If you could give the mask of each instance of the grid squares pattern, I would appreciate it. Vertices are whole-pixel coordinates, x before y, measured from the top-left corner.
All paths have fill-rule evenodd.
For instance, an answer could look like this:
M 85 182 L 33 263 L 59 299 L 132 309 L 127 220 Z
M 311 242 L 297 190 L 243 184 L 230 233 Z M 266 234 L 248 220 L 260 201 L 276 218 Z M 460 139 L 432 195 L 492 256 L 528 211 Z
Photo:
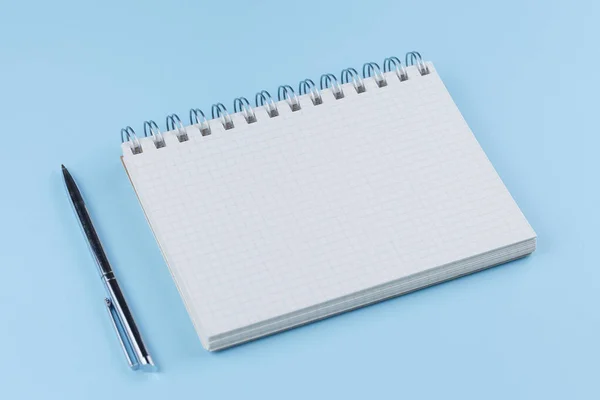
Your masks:
M 202 137 L 196 127 L 188 127 L 189 142 L 178 143 L 173 132 L 165 133 L 166 147 L 156 150 L 149 139 L 141 139 L 144 152 L 134 156 L 124 144 L 124 163 L 173 276 L 204 344 L 212 338 L 265 322 L 424 271 L 535 238 L 534 233 L 480 147 L 431 64 L 431 74 L 421 77 L 414 67 L 408 69 L 410 79 L 401 83 L 393 73 L 385 74 L 389 84 L 379 89 L 371 78 L 365 81 L 367 91 L 358 95 L 350 84 L 343 86 L 346 97 L 337 101 L 329 91 L 323 91 L 323 104 L 314 107 L 308 96 L 300 96 L 301 110 L 293 113 L 285 102 L 277 103 L 281 115 L 270 119 L 263 109 L 256 109 L 257 123 L 247 125 L 240 113 L 233 116 L 235 128 L 225 131 L 218 120 L 211 122 L 212 135 Z

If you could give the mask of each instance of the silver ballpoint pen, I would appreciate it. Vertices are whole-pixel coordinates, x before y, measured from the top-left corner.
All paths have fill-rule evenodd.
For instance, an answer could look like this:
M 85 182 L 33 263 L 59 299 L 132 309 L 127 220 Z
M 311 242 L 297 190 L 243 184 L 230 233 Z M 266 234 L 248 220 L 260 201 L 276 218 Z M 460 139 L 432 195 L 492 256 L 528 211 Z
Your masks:
M 153 370 L 155 366 L 151 357 L 142 339 L 141 335 L 114 274 L 88 212 L 81 194 L 74 180 L 63 164 L 62 169 L 65 184 L 74 209 L 86 238 L 93 257 L 98 267 L 100 274 L 108 293 L 105 303 L 113 325 L 130 368 L 135 369 L 141 368 L 147 370 Z

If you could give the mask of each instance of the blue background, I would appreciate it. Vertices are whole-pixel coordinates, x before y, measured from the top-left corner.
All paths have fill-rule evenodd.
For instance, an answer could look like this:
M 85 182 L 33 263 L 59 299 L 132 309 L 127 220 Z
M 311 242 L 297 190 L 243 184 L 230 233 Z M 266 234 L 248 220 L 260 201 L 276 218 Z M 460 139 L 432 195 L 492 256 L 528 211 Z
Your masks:
M 493 2 L 459 0 L 385 1 L 278 1 L 267 2 L 27 1 L 0 3 L 0 169 L 2 176 L 0 203 L 0 399 L 216 398 L 332 398 L 531 399 L 597 398 L 600 351 L 600 273 L 597 260 L 599 213 L 598 171 L 600 95 L 599 2 L 512 0 Z M 215 354 L 202 350 L 120 162 L 119 129 L 128 124 L 140 131 L 144 120 L 153 118 L 162 124 L 167 113 L 176 112 L 184 117 L 191 106 L 207 110 L 218 100 L 230 106 L 232 98 L 289 83 L 373 61 L 417 49 L 433 61 L 476 136 L 538 234 L 540 247 L 531 258 Z M 161 372 L 143 375 L 128 371 L 103 307 L 103 290 L 64 191 L 59 164 L 67 164 L 83 190 L 105 246 Z M 202 199 L 200 207 L 210 207 L 210 199 Z

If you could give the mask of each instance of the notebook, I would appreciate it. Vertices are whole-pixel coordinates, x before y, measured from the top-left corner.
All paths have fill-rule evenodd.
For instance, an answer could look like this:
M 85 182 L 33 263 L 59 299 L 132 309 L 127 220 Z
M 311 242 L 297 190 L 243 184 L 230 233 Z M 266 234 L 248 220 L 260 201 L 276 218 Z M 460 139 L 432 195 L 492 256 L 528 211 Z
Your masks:
M 382 64 L 366 63 L 361 74 L 354 68 L 344 69 L 339 77 L 325 73 L 316 85 L 310 78 L 300 82 L 297 92 L 289 85 L 280 86 L 276 100 L 266 91 L 258 92 L 253 105 L 245 97 L 236 98 L 230 113 L 223 104 L 214 104 L 210 119 L 199 109 L 190 110 L 190 124 L 185 126 L 175 113 L 167 117 L 164 131 L 153 121 L 144 122 L 144 136 L 137 136 L 130 126 L 121 131 L 123 163 L 202 344 L 207 350 L 218 350 L 410 292 L 529 255 L 536 249 L 536 236 L 461 115 L 432 63 L 423 61 L 418 52 L 410 52 L 403 63 L 396 57 L 386 58 Z

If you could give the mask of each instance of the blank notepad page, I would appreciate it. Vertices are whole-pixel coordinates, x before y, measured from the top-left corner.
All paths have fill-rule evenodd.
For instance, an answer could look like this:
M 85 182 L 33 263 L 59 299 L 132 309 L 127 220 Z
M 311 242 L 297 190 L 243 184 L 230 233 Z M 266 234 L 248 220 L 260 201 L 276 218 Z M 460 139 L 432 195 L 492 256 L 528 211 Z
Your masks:
M 240 114 L 233 115 L 234 129 L 225 130 L 212 120 L 212 135 L 202 136 L 191 131 L 196 127 L 187 127 L 191 140 L 179 143 L 172 134 L 165 134 L 167 146 L 157 149 L 143 138 L 144 153 L 134 155 L 126 146 L 123 161 L 155 235 L 193 321 L 204 342 L 213 337 L 295 313 L 408 276 L 531 239 L 535 235 L 466 124 L 431 63 L 430 74 L 421 76 L 415 67 L 408 68 L 410 79 L 401 83 L 392 72 L 387 74 L 388 85 L 380 88 L 371 80 L 365 80 L 366 92 L 358 94 L 350 83 L 342 86 L 346 97 L 336 100 L 328 89 L 322 92 L 323 104 L 314 106 L 308 96 L 300 96 L 301 110 L 293 112 L 285 101 L 277 103 L 280 115 L 271 119 L 263 109 L 255 109 L 257 122 L 249 125 Z

